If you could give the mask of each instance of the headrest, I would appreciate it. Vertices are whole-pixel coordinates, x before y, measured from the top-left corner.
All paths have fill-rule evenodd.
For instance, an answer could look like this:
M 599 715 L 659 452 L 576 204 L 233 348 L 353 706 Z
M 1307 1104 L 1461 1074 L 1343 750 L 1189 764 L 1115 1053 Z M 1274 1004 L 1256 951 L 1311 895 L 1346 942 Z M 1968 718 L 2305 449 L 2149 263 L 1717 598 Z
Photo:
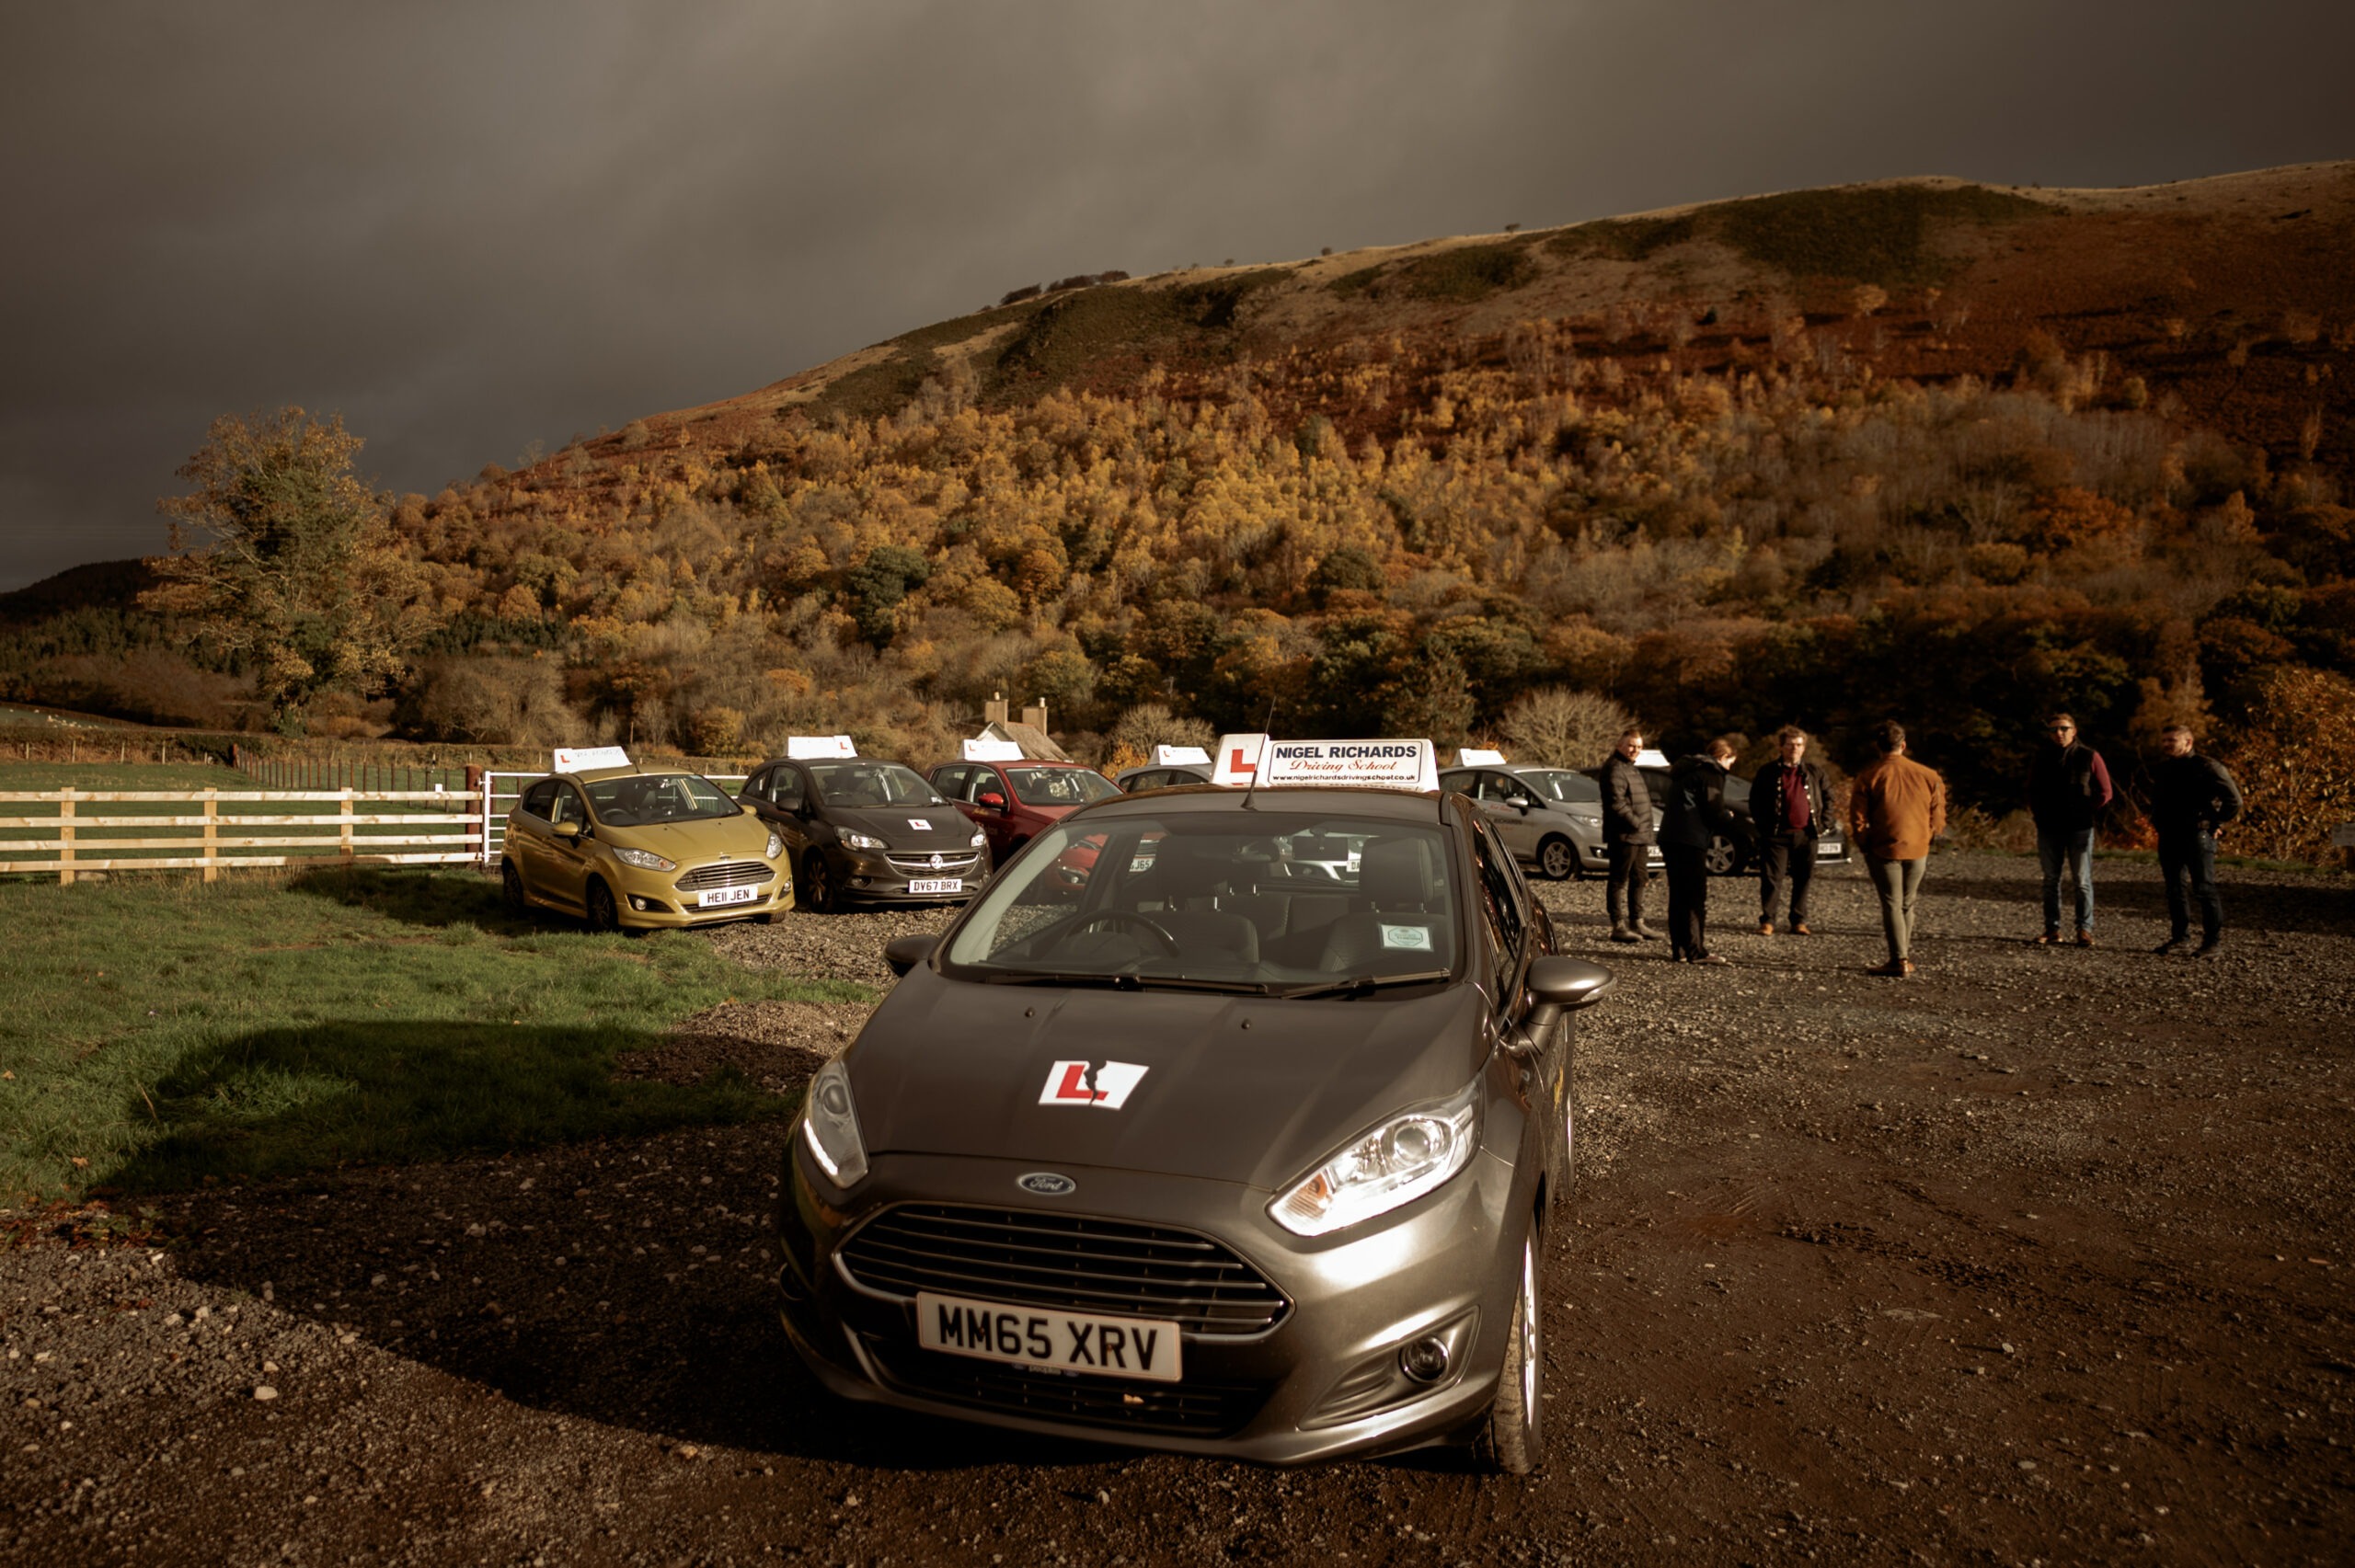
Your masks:
M 1225 859 L 1201 848 L 1178 841 L 1164 841 L 1155 853 L 1155 870 L 1166 892 L 1175 898 L 1206 898 L 1214 895 L 1225 878 L 1228 867 Z
M 1361 893 L 1378 908 L 1421 907 L 1430 897 L 1430 881 L 1428 841 L 1418 836 L 1378 841 L 1366 846 L 1361 859 Z

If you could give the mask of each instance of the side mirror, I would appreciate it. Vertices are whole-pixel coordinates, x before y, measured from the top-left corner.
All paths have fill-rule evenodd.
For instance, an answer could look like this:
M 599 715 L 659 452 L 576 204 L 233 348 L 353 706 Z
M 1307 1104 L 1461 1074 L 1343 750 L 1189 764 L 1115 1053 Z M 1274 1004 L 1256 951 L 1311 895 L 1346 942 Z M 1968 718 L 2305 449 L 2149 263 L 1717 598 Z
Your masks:
M 1615 977 L 1606 968 L 1583 959 L 1559 956 L 1544 956 L 1532 961 L 1526 983 L 1529 994 L 1538 1006 L 1580 1009 L 1599 1002 L 1615 988 Z
M 585 825 L 578 821 L 569 820 L 552 825 L 552 830 L 557 837 L 569 841 L 575 841 L 583 836 Z
M 896 938 L 885 944 L 883 951 L 885 961 L 896 977 L 903 977 L 929 957 L 938 941 L 937 936 L 926 933 Z
M 976 799 L 976 804 L 989 809 L 1003 812 L 1008 809 L 1006 798 L 1003 794 L 994 791 L 981 793 Z
M 1530 795 L 1522 795 L 1511 796 L 1509 803 L 1524 814 L 1533 809 L 1534 803 Z

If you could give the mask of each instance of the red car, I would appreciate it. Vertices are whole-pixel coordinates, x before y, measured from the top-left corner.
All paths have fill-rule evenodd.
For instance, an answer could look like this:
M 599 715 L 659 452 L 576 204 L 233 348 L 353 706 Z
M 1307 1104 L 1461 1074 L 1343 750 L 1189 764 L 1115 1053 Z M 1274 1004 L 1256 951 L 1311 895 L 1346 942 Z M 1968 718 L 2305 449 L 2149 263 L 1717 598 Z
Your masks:
M 993 865 L 1003 865 L 1033 837 L 1079 807 L 1120 794 L 1117 786 L 1096 771 L 1071 761 L 1025 761 L 946 763 L 933 769 L 929 776 L 930 784 L 980 827 L 988 839 Z M 1074 843 L 1064 855 L 1063 879 L 1074 884 L 1085 881 L 1093 868 L 1093 845 Z M 1070 864 L 1075 856 L 1085 856 L 1086 864 Z

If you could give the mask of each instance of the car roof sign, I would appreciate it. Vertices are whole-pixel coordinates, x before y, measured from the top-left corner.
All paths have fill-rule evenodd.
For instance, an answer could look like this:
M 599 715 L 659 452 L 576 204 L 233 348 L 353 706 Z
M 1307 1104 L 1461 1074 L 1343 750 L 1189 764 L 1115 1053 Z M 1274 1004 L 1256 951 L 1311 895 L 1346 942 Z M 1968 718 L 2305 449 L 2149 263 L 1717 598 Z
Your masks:
M 1222 738 L 1212 782 L 1232 786 L 1312 786 L 1395 789 L 1421 792 L 1437 790 L 1436 748 L 1426 738 L 1274 740 L 1263 735 L 1230 735 Z
M 1024 760 L 1024 751 L 1018 743 L 1009 740 L 984 738 L 968 738 L 962 742 L 962 760 L 971 762 L 1017 761 Z
M 833 758 L 856 758 L 857 754 L 853 738 L 844 733 L 830 736 L 788 736 L 785 756 L 789 760 L 810 760 Z
M 576 773 L 588 769 L 632 768 L 633 764 L 623 747 L 608 746 L 586 748 L 558 748 L 554 750 L 552 773 Z
M 1506 760 L 1501 750 L 1490 749 L 1458 748 L 1458 766 L 1501 766 Z
M 1158 744 L 1154 749 L 1153 761 L 1159 766 L 1208 764 L 1212 759 L 1202 748 L 1192 746 L 1179 746 Z

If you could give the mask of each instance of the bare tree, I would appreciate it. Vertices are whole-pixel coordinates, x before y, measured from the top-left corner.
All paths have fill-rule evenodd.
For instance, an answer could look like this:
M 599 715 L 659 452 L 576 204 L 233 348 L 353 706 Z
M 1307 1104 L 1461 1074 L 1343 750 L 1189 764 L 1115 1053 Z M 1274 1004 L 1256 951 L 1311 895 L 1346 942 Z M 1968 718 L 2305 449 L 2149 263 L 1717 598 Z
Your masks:
M 1512 761 L 1580 768 L 1598 762 L 1607 754 L 1631 722 L 1630 715 L 1614 701 L 1597 693 L 1558 686 L 1534 690 L 1520 696 L 1503 714 L 1498 727 Z

